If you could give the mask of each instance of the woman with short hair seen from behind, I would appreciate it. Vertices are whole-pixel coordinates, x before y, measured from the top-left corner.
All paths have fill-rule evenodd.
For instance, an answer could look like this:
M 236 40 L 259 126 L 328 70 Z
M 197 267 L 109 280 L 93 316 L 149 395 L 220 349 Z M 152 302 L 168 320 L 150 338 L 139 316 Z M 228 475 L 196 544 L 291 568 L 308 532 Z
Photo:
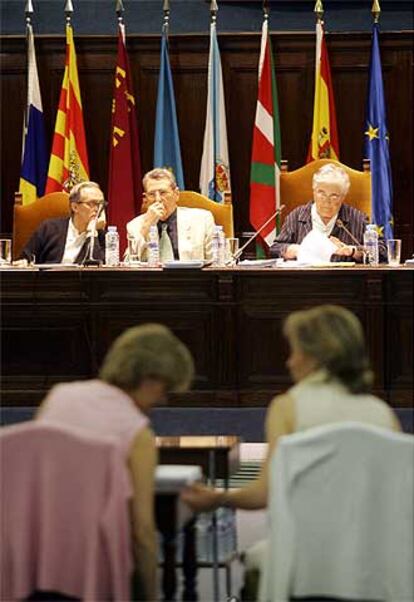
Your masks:
M 187 489 L 183 497 L 193 508 L 200 511 L 217 508 L 222 505 L 241 509 L 259 509 L 267 507 L 268 487 L 268 467 L 279 438 L 284 435 L 308 429 L 315 426 L 346 421 L 354 421 L 378 426 L 391 430 L 400 430 L 398 419 L 386 403 L 369 393 L 373 380 L 373 374 L 369 366 L 362 327 L 357 317 L 344 307 L 326 305 L 292 313 L 284 323 L 284 333 L 289 343 L 290 351 L 287 366 L 295 384 L 285 394 L 275 397 L 269 407 L 266 419 L 266 437 L 268 445 L 267 455 L 259 476 L 251 485 L 233 491 L 218 491 L 199 485 Z
M 167 328 L 157 324 L 147 324 L 128 329 L 115 340 L 104 359 L 99 375 L 99 379 L 61 384 L 54 387 L 41 405 L 37 420 L 47 423 L 76 427 L 94 436 L 114 436 L 124 452 L 131 476 L 133 491 L 131 513 L 135 561 L 134 600 L 158 600 L 156 581 L 157 551 L 154 511 L 154 482 L 157 454 L 154 435 L 149 425 L 147 412 L 170 391 L 185 391 L 193 379 L 194 367 L 192 357 L 185 345 Z

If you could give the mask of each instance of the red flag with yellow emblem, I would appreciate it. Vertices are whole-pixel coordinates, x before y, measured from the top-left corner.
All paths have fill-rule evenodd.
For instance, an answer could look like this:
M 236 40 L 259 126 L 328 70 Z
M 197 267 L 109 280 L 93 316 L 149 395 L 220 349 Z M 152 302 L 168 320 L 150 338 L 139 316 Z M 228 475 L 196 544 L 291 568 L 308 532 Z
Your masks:
M 109 169 L 108 196 L 108 224 L 117 226 L 120 237 L 121 254 L 124 250 L 126 242 L 125 234 L 127 222 L 131 220 L 140 212 L 142 200 L 141 165 L 139 149 L 139 141 L 136 111 L 136 106 L 128 57 L 125 44 L 125 32 L 124 25 L 120 24 L 118 36 L 118 50 L 112 107 L 111 139 Z
M 316 53 L 315 86 L 314 103 L 313 124 L 311 140 L 308 153 L 307 162 L 322 158 L 328 158 L 339 160 L 339 140 L 336 121 L 336 115 L 334 97 L 330 69 L 329 60 L 324 33 L 323 24 L 318 22 L 316 26 Z

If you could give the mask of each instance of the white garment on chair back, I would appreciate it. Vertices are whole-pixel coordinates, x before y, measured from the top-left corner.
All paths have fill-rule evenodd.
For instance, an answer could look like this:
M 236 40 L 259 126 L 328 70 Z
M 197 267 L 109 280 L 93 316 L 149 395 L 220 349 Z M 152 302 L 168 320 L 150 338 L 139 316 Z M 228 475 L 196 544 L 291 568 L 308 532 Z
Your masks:
M 261 590 L 261 600 L 283 602 L 291 596 L 328 596 L 340 598 L 407 602 L 414 599 L 413 567 L 414 559 L 413 511 L 414 503 L 414 437 L 356 423 L 343 423 L 327 426 L 317 427 L 306 432 L 283 437 L 280 441 L 271 461 L 269 506 L 270 516 L 270 552 Z

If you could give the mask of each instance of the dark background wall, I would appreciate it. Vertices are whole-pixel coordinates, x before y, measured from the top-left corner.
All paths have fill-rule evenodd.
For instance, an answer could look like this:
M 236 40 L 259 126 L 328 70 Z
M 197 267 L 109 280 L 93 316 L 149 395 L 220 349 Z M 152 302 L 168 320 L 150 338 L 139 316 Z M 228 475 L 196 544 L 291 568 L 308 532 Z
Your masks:
M 257 66 L 260 40 L 261 2 L 223 2 L 219 3 L 219 43 L 221 48 L 226 101 L 235 222 L 237 232 L 250 229 L 248 218 L 248 193 L 251 141 L 257 90 Z M 383 2 L 381 46 L 390 135 L 390 144 L 395 194 L 395 234 L 402 238 L 405 257 L 413 251 L 413 130 L 412 126 L 413 84 L 412 10 L 409 2 Z M 304 163 L 311 127 L 313 104 L 314 62 L 314 2 L 272 2 L 271 27 L 280 105 L 283 156 L 293 169 Z M 363 156 L 363 130 L 370 45 L 370 2 L 334 1 L 325 1 L 327 37 L 337 109 L 342 161 L 356 168 L 360 168 Z M 114 2 L 103 0 L 99 2 L 74 1 L 76 13 L 73 19 L 91 172 L 90 176 L 106 188 L 111 100 L 116 53 Z M 197 189 L 205 117 L 208 49 L 208 3 L 203 0 L 172 0 L 170 49 L 187 188 Z M 26 90 L 26 57 L 23 14 L 24 0 L 7 1 L 1 1 L 2 32 L 0 72 L 1 80 L 1 231 L 6 233 L 12 230 L 13 193 L 18 187 L 20 165 L 22 120 Z M 133 71 L 140 129 L 143 170 L 152 168 L 153 141 L 156 91 L 159 65 L 159 32 L 162 2 L 126 1 L 127 44 Z M 38 1 L 34 3 L 37 13 L 34 20 L 36 40 L 40 78 L 48 138 L 51 142 L 64 65 L 63 1 Z

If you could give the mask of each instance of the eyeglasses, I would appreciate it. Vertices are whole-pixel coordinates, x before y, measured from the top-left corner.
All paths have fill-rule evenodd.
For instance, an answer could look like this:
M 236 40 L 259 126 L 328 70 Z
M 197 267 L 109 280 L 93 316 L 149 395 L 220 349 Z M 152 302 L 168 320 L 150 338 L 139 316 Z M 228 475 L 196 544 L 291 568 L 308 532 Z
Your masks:
M 144 193 L 146 198 L 151 201 L 154 200 L 159 197 L 163 200 L 167 199 L 172 195 L 174 191 L 173 190 L 163 191 L 156 190 L 156 191 L 151 192 L 147 193 Z
M 82 204 L 86 206 L 87 208 L 92 209 L 98 209 L 102 207 L 106 207 L 108 203 L 105 201 L 78 201 L 77 204 Z
M 315 192 L 322 200 L 331 202 L 332 203 L 336 203 L 340 201 L 342 197 L 342 195 L 335 193 L 334 193 L 328 195 L 324 190 L 319 190 L 318 188 Z

